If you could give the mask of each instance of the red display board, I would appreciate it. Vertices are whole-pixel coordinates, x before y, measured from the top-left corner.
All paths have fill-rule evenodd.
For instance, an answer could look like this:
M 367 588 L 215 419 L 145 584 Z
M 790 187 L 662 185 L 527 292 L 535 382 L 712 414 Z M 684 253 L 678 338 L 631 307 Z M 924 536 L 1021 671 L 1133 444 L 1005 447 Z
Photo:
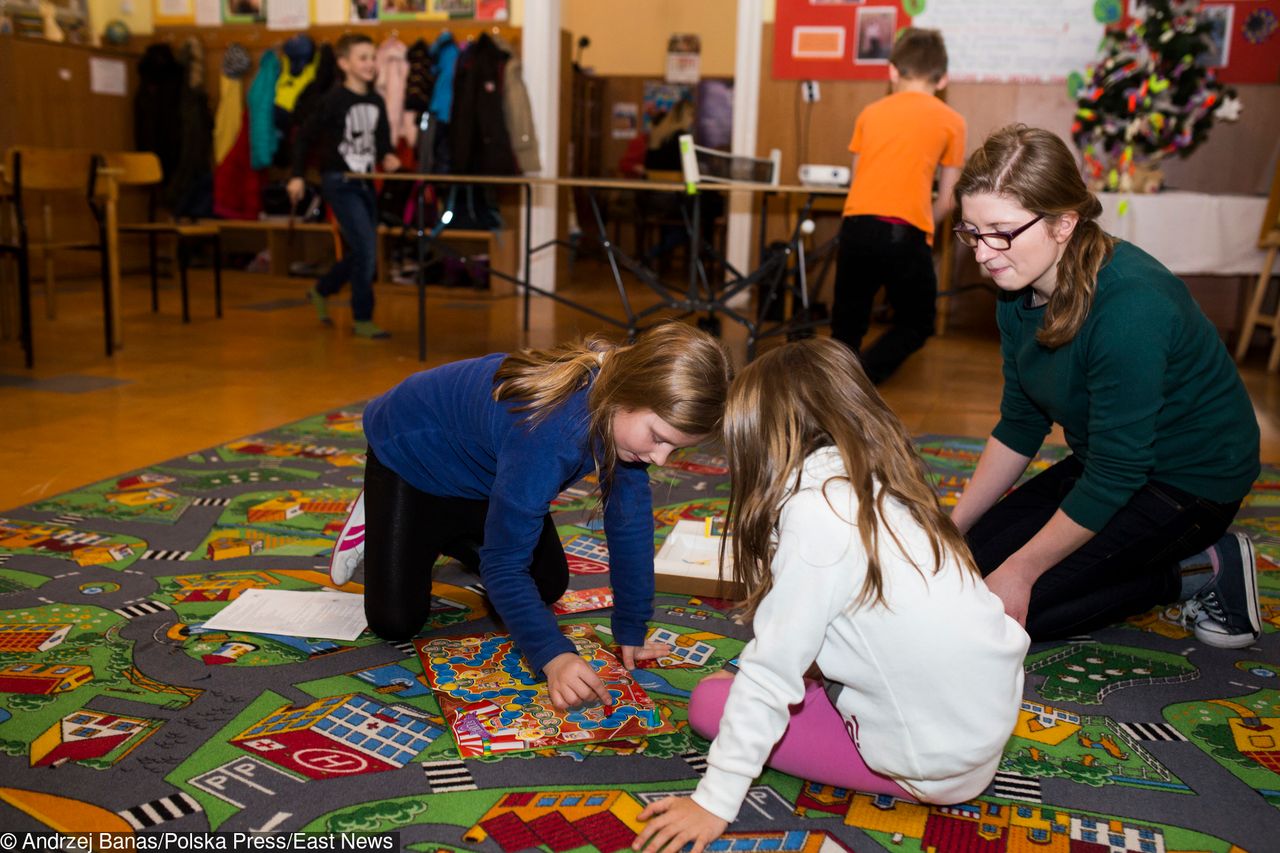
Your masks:
M 777 0 L 776 13 L 773 75 L 775 79 L 820 80 L 875 80 L 888 78 L 888 56 L 895 32 L 911 23 L 900 2 L 853 2 L 849 0 Z

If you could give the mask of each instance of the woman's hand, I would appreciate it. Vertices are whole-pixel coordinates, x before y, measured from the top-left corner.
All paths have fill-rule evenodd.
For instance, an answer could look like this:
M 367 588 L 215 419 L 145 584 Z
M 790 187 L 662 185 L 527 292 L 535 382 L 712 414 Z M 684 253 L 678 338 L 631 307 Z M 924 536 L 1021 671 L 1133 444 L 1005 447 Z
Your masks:
M 598 701 L 605 705 L 612 705 L 611 695 L 592 667 L 576 653 L 566 652 L 555 657 L 542 668 L 547 679 L 550 697 L 554 706 L 560 710 Z
M 638 816 L 640 820 L 648 823 L 632 843 L 632 849 L 644 853 L 677 853 L 687 844 L 692 843 L 691 853 L 701 853 L 705 846 L 720 837 L 728 827 L 728 822 L 709 812 L 687 797 L 669 797 L 650 804 Z
M 1006 562 L 985 578 L 988 588 L 1002 600 L 1007 614 L 1014 619 L 1025 629 L 1033 581 L 1028 581 L 1023 573 L 1018 572 Z
M 638 661 L 653 660 L 672 653 L 673 649 L 670 644 L 657 642 L 647 642 L 642 646 L 631 646 L 625 645 L 621 646 L 622 661 L 625 668 L 629 670 L 635 669 Z
M 384 172 L 395 172 L 399 170 L 402 164 L 399 158 L 394 153 L 387 153 L 382 160 L 382 167 Z

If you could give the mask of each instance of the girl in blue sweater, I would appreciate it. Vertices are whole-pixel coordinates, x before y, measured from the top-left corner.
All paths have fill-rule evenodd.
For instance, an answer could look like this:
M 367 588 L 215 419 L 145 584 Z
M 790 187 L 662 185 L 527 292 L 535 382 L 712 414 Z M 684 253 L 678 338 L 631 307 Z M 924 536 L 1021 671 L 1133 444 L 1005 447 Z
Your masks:
M 646 624 L 653 610 L 653 517 L 647 465 L 664 463 L 672 450 L 696 444 L 719 426 L 730 376 L 728 357 L 717 340 L 684 324 L 670 323 L 643 333 L 633 345 L 618 346 L 598 337 L 549 349 L 490 355 L 449 364 L 411 376 L 367 406 L 363 421 L 369 447 L 362 504 L 348 521 L 335 551 L 331 573 L 339 585 L 351 577 L 363 551 L 366 613 L 371 630 L 386 639 L 401 640 L 417 635 L 430 613 L 431 566 L 442 552 L 477 567 L 493 606 L 532 669 L 545 673 L 553 702 L 560 708 L 610 698 L 603 684 L 561 632 L 549 607 L 568 586 L 568 565 L 549 507 L 559 492 L 591 473 L 599 475 L 615 602 L 612 625 L 626 667 L 667 650 L 645 647 Z

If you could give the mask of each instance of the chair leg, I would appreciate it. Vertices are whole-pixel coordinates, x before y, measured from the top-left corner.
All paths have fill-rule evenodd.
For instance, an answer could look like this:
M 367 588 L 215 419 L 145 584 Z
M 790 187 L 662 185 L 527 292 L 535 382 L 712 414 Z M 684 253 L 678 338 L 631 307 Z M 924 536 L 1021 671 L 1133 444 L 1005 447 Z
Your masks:
M 182 303 L 182 323 L 190 323 L 188 279 L 188 255 L 186 243 L 179 237 L 177 241 L 176 253 L 180 274 L 180 283 Z
M 213 258 L 212 258 L 214 282 L 215 308 L 215 315 L 218 320 L 222 318 L 221 251 L 220 235 L 215 235 L 212 239 L 212 246 Z
M 20 338 L 24 353 L 24 363 L 26 368 L 30 369 L 34 366 L 33 335 L 31 308 L 29 255 L 29 245 L 24 237 L 22 241 L 18 259 L 19 307 L 20 319 Z
M 114 349 L 115 331 L 114 326 L 115 320 L 113 308 L 111 281 L 111 255 L 110 246 L 108 242 L 105 223 L 100 223 L 99 232 L 101 267 L 101 283 L 102 289 L 105 344 L 105 356 L 112 357 Z
M 56 319 L 56 298 L 54 262 L 54 254 L 52 250 L 46 247 L 43 252 L 44 279 L 46 306 L 46 317 L 51 320 Z M 46 202 L 43 206 L 44 233 L 46 242 L 53 243 L 53 215 L 52 206 Z
M 148 232 L 149 264 L 151 292 L 151 309 L 154 314 L 158 312 L 157 246 L 157 234 L 154 232 Z
M 1235 354 L 1235 361 L 1240 362 L 1247 353 L 1256 326 L 1261 324 L 1263 317 L 1261 309 L 1270 288 L 1271 275 L 1280 247 L 1274 246 L 1268 251 L 1255 286 L 1241 331 Z M 1280 306 L 1277 307 L 1273 315 L 1267 318 L 1274 335 L 1276 318 L 1280 316 Z M 1270 360 L 1274 362 L 1274 354 Z

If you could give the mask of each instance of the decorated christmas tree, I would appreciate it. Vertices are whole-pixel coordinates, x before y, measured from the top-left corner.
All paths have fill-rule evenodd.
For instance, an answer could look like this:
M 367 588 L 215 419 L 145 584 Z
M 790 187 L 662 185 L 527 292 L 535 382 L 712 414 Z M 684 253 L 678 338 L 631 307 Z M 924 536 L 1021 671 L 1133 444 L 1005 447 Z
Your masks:
M 1211 53 L 1213 24 L 1195 0 L 1135 0 L 1131 5 L 1132 21 L 1107 26 L 1098 64 L 1074 80 L 1077 108 L 1071 134 L 1083 154 L 1086 176 L 1095 188 L 1124 191 L 1154 191 L 1160 184 L 1156 164 L 1170 155 L 1187 156 L 1204 141 L 1216 118 L 1235 120 L 1241 107 L 1233 89 L 1224 87 L 1205 64 L 1206 54 Z M 1118 2 L 1101 3 L 1118 19 Z

